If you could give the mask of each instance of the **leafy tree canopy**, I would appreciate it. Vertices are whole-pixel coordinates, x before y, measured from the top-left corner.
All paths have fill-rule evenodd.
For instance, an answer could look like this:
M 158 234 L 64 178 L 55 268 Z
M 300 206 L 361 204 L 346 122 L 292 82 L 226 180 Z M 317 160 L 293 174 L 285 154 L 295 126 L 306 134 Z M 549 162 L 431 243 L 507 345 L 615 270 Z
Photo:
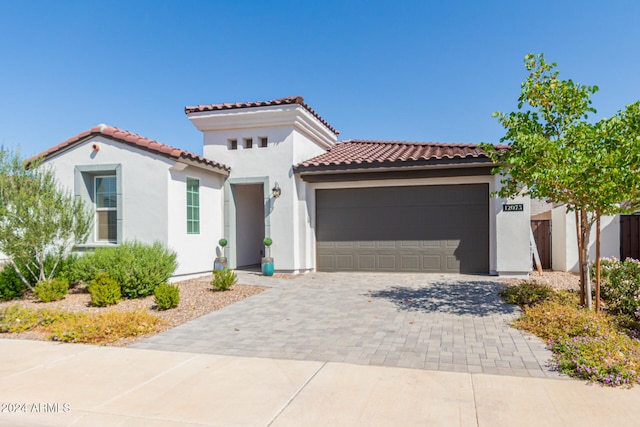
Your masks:
M 46 255 L 53 256 L 59 261 L 69 251 L 74 244 L 86 242 L 91 224 L 91 215 L 84 203 L 66 191 L 58 187 L 52 170 L 40 161 L 36 161 L 27 165 L 18 152 L 11 152 L 0 146 L 0 251 L 10 257 L 10 262 L 27 287 L 32 288 L 29 282 L 20 271 L 27 271 L 38 281 L 53 277 L 56 266 L 46 274 L 44 264 Z

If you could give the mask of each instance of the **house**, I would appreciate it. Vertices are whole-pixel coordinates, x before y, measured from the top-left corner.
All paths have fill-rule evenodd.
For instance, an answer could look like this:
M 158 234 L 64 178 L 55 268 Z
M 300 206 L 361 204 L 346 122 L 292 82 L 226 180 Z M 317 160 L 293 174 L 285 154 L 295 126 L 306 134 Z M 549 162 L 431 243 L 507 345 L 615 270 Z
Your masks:
M 338 141 L 339 133 L 298 96 L 269 101 L 189 106 L 184 109 L 188 118 L 203 135 L 203 156 L 185 152 L 114 127 L 99 125 L 40 154 L 55 169 L 59 182 L 90 203 L 95 212 L 95 229 L 84 249 L 136 239 L 145 242 L 160 241 L 177 251 L 180 265 L 176 275 L 184 277 L 210 272 L 220 238 L 224 237 L 230 242 L 226 250 L 230 269 L 259 264 L 264 253 L 263 237 L 272 237 L 276 271 L 295 273 L 314 271 L 385 271 L 492 274 L 526 276 L 531 268 L 529 239 L 530 205 L 527 197 L 504 200 L 491 195 L 500 185 L 499 178 L 491 174 L 492 162 L 477 145 L 358 140 Z

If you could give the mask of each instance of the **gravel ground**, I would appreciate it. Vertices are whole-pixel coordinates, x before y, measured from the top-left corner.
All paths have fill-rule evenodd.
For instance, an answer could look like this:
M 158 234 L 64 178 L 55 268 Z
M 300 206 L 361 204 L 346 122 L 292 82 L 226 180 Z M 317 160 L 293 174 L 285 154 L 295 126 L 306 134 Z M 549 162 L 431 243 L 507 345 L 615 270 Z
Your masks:
M 139 309 L 144 309 L 160 317 L 165 322 L 159 332 L 166 330 L 259 293 L 267 289 L 266 287 L 237 284 L 227 291 L 214 291 L 210 284 L 211 275 L 175 283 L 180 287 L 180 302 L 177 308 L 166 310 L 158 310 L 154 302 L 154 296 L 131 300 L 123 299 L 117 305 L 108 307 L 91 307 L 90 302 L 90 296 L 85 286 L 78 286 L 70 290 L 69 294 L 62 300 L 48 303 L 44 303 L 37 301 L 33 294 L 27 294 L 23 299 L 4 302 L 0 302 L 0 310 L 15 304 L 37 309 L 50 308 L 56 308 L 73 312 L 102 312 L 110 310 L 116 310 L 123 311 Z M 33 332 L 16 334 L 2 334 L 0 337 L 7 338 L 19 338 L 48 340 L 44 334 Z M 111 345 L 118 346 L 125 346 L 148 337 L 147 335 L 119 341 Z
M 579 291 L 579 274 L 575 273 L 544 270 L 541 276 L 537 271 L 532 272 L 528 281 L 535 281 L 542 284 L 546 284 L 551 286 L 557 290 L 572 290 Z M 503 283 L 508 286 L 515 286 L 525 281 L 521 279 L 502 279 Z

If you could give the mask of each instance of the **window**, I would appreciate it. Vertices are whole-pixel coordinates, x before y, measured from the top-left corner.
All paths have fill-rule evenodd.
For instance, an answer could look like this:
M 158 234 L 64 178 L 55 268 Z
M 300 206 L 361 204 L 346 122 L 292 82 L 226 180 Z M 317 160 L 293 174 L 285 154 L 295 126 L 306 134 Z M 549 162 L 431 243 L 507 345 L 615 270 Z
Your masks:
M 199 179 L 187 178 L 186 181 L 187 211 L 187 234 L 200 234 L 199 195 Z
M 95 178 L 95 196 L 96 220 L 96 241 L 117 242 L 117 201 L 116 176 L 99 176 Z
M 244 141 L 246 150 L 247 149 L 251 149 L 253 145 L 253 141 L 252 138 L 245 138 Z
M 230 139 L 228 140 L 229 144 L 229 149 L 233 150 L 237 150 L 237 139 Z
M 266 148 L 268 145 L 268 138 L 266 137 L 262 137 L 260 138 L 261 146 L 262 148 Z

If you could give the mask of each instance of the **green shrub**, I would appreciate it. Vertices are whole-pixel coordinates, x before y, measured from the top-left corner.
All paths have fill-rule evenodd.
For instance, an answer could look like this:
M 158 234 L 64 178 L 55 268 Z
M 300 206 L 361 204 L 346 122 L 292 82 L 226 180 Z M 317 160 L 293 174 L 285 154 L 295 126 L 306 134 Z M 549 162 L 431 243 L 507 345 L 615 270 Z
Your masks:
M 625 261 L 621 261 L 614 258 L 606 258 L 601 260 L 601 297 L 605 304 L 608 311 L 612 313 L 633 316 L 640 319 L 640 261 L 628 257 Z M 592 264 L 591 271 L 591 276 L 595 278 L 595 268 Z
M 50 302 L 63 299 L 68 294 L 69 286 L 67 279 L 63 277 L 48 280 L 44 280 L 37 283 L 33 291 L 40 301 L 45 302 Z
M 26 287 L 12 266 L 6 265 L 0 270 L 0 301 L 6 301 L 14 299 L 21 298 L 26 288 Z
M 522 306 L 531 306 L 542 302 L 554 296 L 555 292 L 551 286 L 540 284 L 535 281 L 527 281 L 515 286 L 509 286 L 499 292 L 499 294 L 506 303 L 515 304 Z
M 73 268 L 73 277 L 88 283 L 101 271 L 105 271 L 120 284 L 122 296 L 126 298 L 137 298 L 152 295 L 154 290 L 159 284 L 164 283 L 169 279 L 177 267 L 176 253 L 167 249 L 161 244 L 157 242 L 152 245 L 145 244 L 138 242 L 126 242 L 118 246 L 99 248 L 92 253 L 88 253 L 78 258 Z
M 88 287 L 91 298 L 91 304 L 95 306 L 102 307 L 119 303 L 121 296 L 120 286 L 116 280 L 110 278 L 107 272 L 101 272 L 96 275 L 95 279 L 91 281 Z
M 4 267 L 0 267 L 0 301 L 21 298 L 26 289 L 26 285 L 22 281 L 15 269 L 9 265 L 5 265 Z M 76 283 L 70 279 L 69 271 L 76 257 L 71 255 L 58 260 L 56 265 L 56 257 L 51 255 L 47 255 L 44 262 L 44 269 L 45 277 L 49 277 L 55 265 L 53 278 L 66 279 L 68 283 Z M 31 274 L 27 268 L 21 265 L 20 271 L 30 285 L 35 288 L 38 280 Z M 32 266 L 38 265 L 35 259 L 32 262 Z
M 228 269 L 224 269 L 220 270 L 216 270 L 213 272 L 214 276 L 211 283 L 214 289 L 220 291 L 225 291 L 229 289 L 237 283 L 237 277 L 236 273 L 232 270 Z
M 178 306 L 180 298 L 179 286 L 170 284 L 164 283 L 157 286 L 154 291 L 155 302 L 159 309 L 164 310 L 174 308 Z

